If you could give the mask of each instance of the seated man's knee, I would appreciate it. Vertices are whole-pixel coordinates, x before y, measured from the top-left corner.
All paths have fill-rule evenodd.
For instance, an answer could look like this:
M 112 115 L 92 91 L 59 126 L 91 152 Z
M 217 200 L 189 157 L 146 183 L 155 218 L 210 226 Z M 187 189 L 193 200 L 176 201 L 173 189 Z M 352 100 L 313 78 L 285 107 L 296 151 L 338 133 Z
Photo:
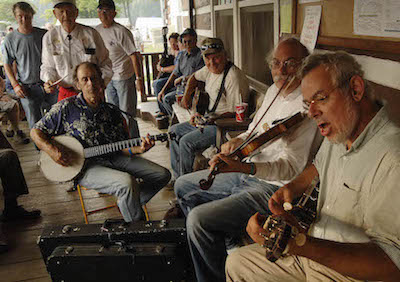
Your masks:
M 178 128 L 179 124 L 179 123 L 177 124 L 175 124 L 170 127 L 168 131 L 170 132 L 168 133 L 175 133 L 176 135 L 177 131 Z
M 236 277 L 235 273 L 241 269 L 243 265 L 242 263 L 242 259 L 243 259 L 240 253 L 240 249 L 239 249 L 232 252 L 227 256 L 226 261 L 225 268 L 227 279 L 227 281 L 233 281 L 232 278 Z
M 167 184 L 170 180 L 172 175 L 171 176 L 171 172 L 167 169 L 163 167 L 162 167 L 161 171 L 159 173 L 160 182 Z
M 133 177 L 127 173 L 115 180 L 114 184 L 117 189 L 116 190 L 116 196 L 121 197 L 127 195 L 125 194 L 133 193 L 137 184 L 137 183 L 134 177 Z
M 210 220 L 210 216 L 212 217 L 211 211 L 205 206 L 203 205 L 199 205 L 190 210 L 189 214 L 188 214 L 186 222 L 187 230 L 190 233 L 198 233 L 199 231 L 207 229 L 207 224 Z
M 6 149 L 1 152 L 1 157 L 5 159 L 9 162 L 13 161 L 18 160 L 18 156 L 16 152 L 14 150 L 10 149 Z

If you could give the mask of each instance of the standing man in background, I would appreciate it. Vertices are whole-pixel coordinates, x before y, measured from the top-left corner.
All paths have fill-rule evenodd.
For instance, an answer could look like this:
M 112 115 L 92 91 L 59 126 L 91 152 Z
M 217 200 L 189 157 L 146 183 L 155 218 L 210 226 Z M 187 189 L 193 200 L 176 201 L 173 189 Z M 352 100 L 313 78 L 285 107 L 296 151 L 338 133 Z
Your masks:
M 25 2 L 18 2 L 13 5 L 13 13 L 18 24 L 18 29 L 8 34 L 5 39 L 3 48 L 4 62 L 4 66 L 6 74 L 10 81 L 16 95 L 21 98 L 21 102 L 27 117 L 30 129 L 41 117 L 41 107 L 44 101 L 51 105 L 55 103 L 57 98 L 54 94 L 48 95 L 43 91 L 42 82 L 39 77 L 41 61 L 42 43 L 42 39 L 47 31 L 33 26 L 32 21 L 35 12 L 31 6 Z M 15 61 L 18 77 L 17 79 L 12 66 Z M 23 131 L 18 131 L 17 134 L 24 135 Z M 26 136 L 19 136 L 23 138 Z
M 44 88 L 47 93 L 55 93 L 57 81 L 59 84 L 59 90 L 58 99 L 59 101 L 65 98 L 76 95 L 78 91 L 74 86 L 72 74 L 74 69 L 79 63 L 87 61 L 97 64 L 101 68 L 106 86 L 112 77 L 111 61 L 108 56 L 108 52 L 101 37 L 97 31 L 93 28 L 76 23 L 76 19 L 79 12 L 76 6 L 75 0 L 53 0 L 54 7 L 53 13 L 61 25 L 56 27 L 48 32 L 43 38 L 42 66 L 40 72 L 40 78 L 45 81 Z
M 136 47 L 132 33 L 126 28 L 120 24 L 114 21 L 116 14 L 114 0 L 100 0 L 97 11 L 102 24 L 98 25 L 96 29 L 100 34 L 109 52 L 109 55 L 112 62 L 112 68 L 114 73 L 111 82 L 107 85 L 106 92 L 107 101 L 118 107 L 132 116 L 127 117 L 130 134 L 133 137 L 134 132 L 138 132 L 137 123 L 134 119 L 137 107 L 137 94 L 136 89 L 143 93 L 144 89 L 144 83 L 140 58 L 140 53 Z M 136 88 L 135 85 L 135 74 L 136 76 Z

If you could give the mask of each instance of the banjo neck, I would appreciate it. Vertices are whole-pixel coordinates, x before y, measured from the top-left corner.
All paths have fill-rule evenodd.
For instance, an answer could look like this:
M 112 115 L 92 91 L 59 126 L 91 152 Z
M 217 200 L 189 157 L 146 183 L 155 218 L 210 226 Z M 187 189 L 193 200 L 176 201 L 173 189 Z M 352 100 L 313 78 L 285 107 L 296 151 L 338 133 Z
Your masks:
M 136 138 L 132 139 L 121 141 L 116 142 L 103 145 L 100 145 L 84 149 L 84 154 L 85 158 L 89 158 L 98 156 L 114 152 L 123 150 L 124 149 L 136 146 L 140 146 L 142 142 L 142 138 Z M 166 133 L 162 133 L 164 134 L 153 135 L 149 136 L 150 140 L 159 141 L 166 141 L 170 136 Z

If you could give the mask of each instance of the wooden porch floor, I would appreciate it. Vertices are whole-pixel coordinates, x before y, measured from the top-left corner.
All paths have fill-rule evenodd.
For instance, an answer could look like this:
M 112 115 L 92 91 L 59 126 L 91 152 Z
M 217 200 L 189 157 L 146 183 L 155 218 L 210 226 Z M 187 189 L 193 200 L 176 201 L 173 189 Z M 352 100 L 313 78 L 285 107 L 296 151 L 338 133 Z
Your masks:
M 29 189 L 30 194 L 18 198 L 18 202 L 27 209 L 36 208 L 42 210 L 42 216 L 39 220 L 16 223 L 7 223 L 2 226 L 10 248 L 8 252 L 0 255 L 0 281 L 51 281 L 50 277 L 47 272 L 38 247 L 36 241 L 43 227 L 49 225 L 59 225 L 73 223 L 84 223 L 84 220 L 77 192 L 66 193 L 66 190 L 72 185 L 68 183 L 62 184 L 51 182 L 44 178 L 37 164 L 39 155 L 32 143 L 25 145 L 17 145 L 12 138 L 8 139 L 18 154 Z M 169 208 L 169 201 L 175 196 L 171 189 L 163 188 L 147 205 L 151 220 L 160 220 Z M 164 144 L 159 143 L 148 152 L 142 156 L 170 169 L 170 162 L 169 151 Z M 90 209 L 102 206 L 107 202 L 116 201 L 110 197 L 101 197 L 94 191 L 85 191 L 86 206 Z M 102 222 L 108 218 L 122 218 L 117 209 L 112 209 L 89 216 L 89 222 L 94 223 Z M 150 123 L 138 119 L 141 134 L 157 134 L 161 132 Z M 21 127 L 28 134 L 27 122 L 22 122 Z M 0 208 L 2 211 L 4 202 L 0 191 Z

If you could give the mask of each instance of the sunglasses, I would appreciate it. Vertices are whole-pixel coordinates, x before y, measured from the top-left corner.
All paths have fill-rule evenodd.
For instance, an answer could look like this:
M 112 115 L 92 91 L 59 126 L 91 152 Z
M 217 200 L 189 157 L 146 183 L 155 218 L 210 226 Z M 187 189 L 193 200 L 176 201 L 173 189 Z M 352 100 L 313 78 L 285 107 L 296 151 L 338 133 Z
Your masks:
M 219 44 L 208 44 L 210 45 L 205 45 L 201 46 L 201 50 L 204 51 L 208 50 L 209 49 L 223 49 L 223 46 Z

